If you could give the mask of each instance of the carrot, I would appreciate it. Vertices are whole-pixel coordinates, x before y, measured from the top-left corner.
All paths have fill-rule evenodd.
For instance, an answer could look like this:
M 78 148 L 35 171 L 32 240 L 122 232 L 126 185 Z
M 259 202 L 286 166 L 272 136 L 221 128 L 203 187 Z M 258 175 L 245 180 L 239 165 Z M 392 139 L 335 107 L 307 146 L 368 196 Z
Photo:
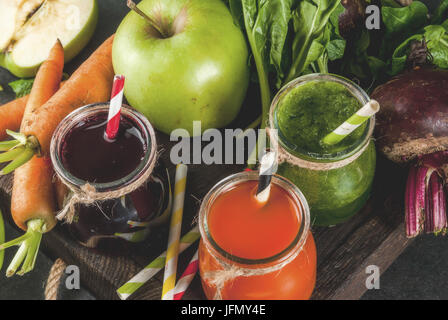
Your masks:
M 59 88 L 64 64 L 64 50 L 62 45 L 58 39 L 50 52 L 48 59 L 41 65 L 34 81 L 32 89 L 26 104 L 21 125 L 21 129 L 25 127 L 28 122 L 33 118 L 33 114 L 49 100 Z M 33 145 L 36 143 L 32 139 L 28 140 L 23 134 L 13 132 L 9 130 L 5 131 L 10 135 L 17 139 L 0 143 L 0 150 L 8 148 L 12 149 L 0 155 L 0 162 L 13 161 L 0 171 L 3 175 L 10 172 L 15 168 L 25 163 L 35 154 Z
M 74 110 L 84 105 L 103 101 L 107 101 L 110 97 L 114 73 L 112 65 L 112 50 L 113 36 L 111 36 L 77 69 L 63 87 L 42 106 L 33 111 L 22 125 L 20 134 L 12 135 L 15 139 L 16 145 L 21 145 L 20 149 L 23 153 L 32 151 L 31 152 L 40 156 L 49 156 L 50 143 L 52 135 L 57 126 L 64 117 Z M 5 174 L 12 171 L 27 161 L 27 155 L 16 155 L 13 161 L 0 172 L 0 174 Z M 2 159 L 3 153 L 0 157 L 0 162 L 11 161 Z
M 31 160 L 16 170 L 14 176 L 14 180 L 11 199 L 11 211 L 12 217 L 16 225 L 26 232 L 27 228 L 27 222 L 34 219 L 40 219 L 44 220 L 45 228 L 49 232 L 56 224 L 56 220 L 54 214 L 56 210 L 55 201 L 55 193 L 52 182 L 53 172 L 50 158 L 44 157 L 33 157 Z
M 0 140 L 4 140 L 8 136 L 6 130 L 19 131 L 28 99 L 30 95 L 28 95 L 18 98 L 0 106 Z M 65 81 L 61 81 L 61 86 L 63 85 Z M 0 150 L 1 151 L 7 151 L 5 150 Z
M 18 274 L 23 274 L 33 269 L 42 236 L 42 234 L 52 229 L 56 224 L 54 213 L 56 209 L 54 191 L 52 181 L 53 172 L 50 159 L 46 157 L 37 158 L 32 150 L 25 145 L 17 147 L 1 156 L 17 152 L 21 152 L 19 156 L 14 159 L 12 163 L 26 160 L 23 165 L 15 171 L 11 201 L 11 214 L 16 225 L 26 231 L 25 235 L 1 245 L 0 250 L 15 245 L 21 246 L 7 270 L 7 276 L 12 276 L 23 262 L 22 267 Z M 27 123 L 36 111 L 44 105 L 59 89 L 64 63 L 64 49 L 58 40 L 51 50 L 48 58 L 41 66 L 37 74 L 27 103 L 24 112 L 21 128 L 25 127 Z
M 52 135 L 57 126 L 69 113 L 82 106 L 97 102 L 101 102 L 109 100 L 114 76 L 112 61 L 112 51 L 113 35 L 101 45 L 75 72 L 61 89 L 43 106 L 34 113 L 31 121 L 27 122 L 21 131 L 27 136 L 34 136 L 38 140 L 43 155 L 49 155 L 50 142 Z
M 7 276 L 12 276 L 23 262 L 22 268 L 18 273 L 23 274 L 33 269 L 35 260 L 37 255 L 42 234 L 52 229 L 56 224 L 56 220 L 54 214 L 56 207 L 52 179 L 53 172 L 50 158 L 35 157 L 15 171 L 11 202 L 11 212 L 13 219 L 17 226 L 26 231 L 24 235 L 0 246 L 0 250 L 16 245 L 20 245 L 19 250 L 7 270 Z
M 9 130 L 18 131 L 20 128 L 27 101 L 28 101 L 29 95 L 27 95 L 9 102 L 1 106 L 0 107 L 0 140 L 4 140 L 7 136 L 6 130 L 9 129 Z
M 29 122 L 32 121 L 33 116 L 32 115 L 48 101 L 59 89 L 64 65 L 64 49 L 59 39 L 50 51 L 49 57 L 47 59 L 41 66 L 33 84 L 32 90 L 24 112 L 23 119 L 21 125 L 21 132 L 26 128 Z

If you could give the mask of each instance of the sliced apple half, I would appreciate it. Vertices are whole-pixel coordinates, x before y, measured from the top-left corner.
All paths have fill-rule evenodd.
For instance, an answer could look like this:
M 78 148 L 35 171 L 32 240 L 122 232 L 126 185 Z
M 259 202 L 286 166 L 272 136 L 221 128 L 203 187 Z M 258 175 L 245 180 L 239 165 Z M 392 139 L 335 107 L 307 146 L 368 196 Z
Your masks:
M 59 38 L 65 49 L 65 62 L 69 61 L 83 49 L 93 35 L 98 17 L 98 10 L 96 0 L 9 0 L 0 2 L 0 43 L 0 66 L 4 67 L 18 77 L 31 77 L 35 75 L 39 66 L 48 56 L 50 49 Z

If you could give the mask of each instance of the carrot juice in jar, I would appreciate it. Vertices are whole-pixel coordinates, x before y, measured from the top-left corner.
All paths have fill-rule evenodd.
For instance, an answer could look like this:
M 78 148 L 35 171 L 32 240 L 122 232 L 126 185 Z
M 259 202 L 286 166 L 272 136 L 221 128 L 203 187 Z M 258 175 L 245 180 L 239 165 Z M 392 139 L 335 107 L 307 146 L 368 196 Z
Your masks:
M 272 178 L 269 200 L 262 205 L 255 199 L 258 183 L 258 174 L 254 172 L 243 172 L 228 177 L 215 185 L 203 200 L 200 210 L 199 219 L 201 238 L 199 249 L 199 267 L 203 289 L 208 299 L 245 300 L 282 300 L 309 299 L 314 289 L 316 276 L 316 250 L 313 237 L 309 229 L 310 223 L 309 210 L 306 200 L 298 188 L 288 180 L 275 174 Z

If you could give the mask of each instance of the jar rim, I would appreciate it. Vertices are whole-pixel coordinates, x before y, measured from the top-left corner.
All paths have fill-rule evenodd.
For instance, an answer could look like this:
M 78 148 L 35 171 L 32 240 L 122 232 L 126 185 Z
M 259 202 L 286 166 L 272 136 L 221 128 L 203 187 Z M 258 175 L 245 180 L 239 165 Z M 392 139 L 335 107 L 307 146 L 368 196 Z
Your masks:
M 292 89 L 313 81 L 328 81 L 340 83 L 364 106 L 370 99 L 368 95 L 363 89 L 353 82 L 346 78 L 335 74 L 328 74 L 314 73 L 298 77 L 299 78 L 294 79 L 282 87 L 275 96 L 271 104 L 269 114 L 269 124 L 270 128 L 278 130 L 278 126 L 275 120 L 276 111 L 282 100 Z M 333 153 L 321 153 L 311 152 L 304 150 L 298 150 L 292 146 L 292 144 L 285 139 L 282 139 L 279 133 L 275 135 L 281 147 L 283 148 L 294 157 L 298 157 L 313 162 L 334 162 L 343 160 L 354 155 L 362 149 L 365 145 L 369 143 L 375 127 L 375 114 L 368 121 L 368 125 L 362 137 L 358 143 L 343 150 Z
M 199 213 L 199 228 L 203 242 L 208 249 L 221 256 L 226 260 L 236 263 L 243 269 L 253 269 L 254 265 L 269 268 L 268 265 L 284 263 L 287 260 L 295 258 L 302 249 L 307 239 L 310 228 L 310 212 L 308 204 L 302 192 L 292 182 L 285 178 L 276 174 L 272 176 L 271 182 L 283 188 L 293 199 L 297 206 L 297 217 L 300 224 L 296 235 L 292 242 L 284 249 L 280 252 L 272 256 L 260 259 L 255 259 L 243 258 L 233 255 L 222 248 L 215 242 L 208 227 L 208 214 L 213 204 L 217 197 L 239 183 L 250 181 L 257 181 L 259 177 L 257 172 L 241 172 L 229 176 L 218 182 L 206 195 L 202 201 Z
M 146 151 L 143 159 L 137 167 L 130 173 L 124 177 L 107 183 L 98 183 L 86 181 L 76 177 L 69 172 L 65 167 L 62 161 L 61 154 L 62 141 L 65 136 L 79 121 L 97 113 L 108 112 L 109 106 L 109 102 L 102 102 L 87 105 L 79 108 L 67 115 L 59 124 L 53 134 L 50 146 L 50 153 L 52 164 L 57 175 L 65 182 L 76 188 L 80 188 L 87 183 L 94 187 L 97 192 L 104 192 L 117 191 L 126 187 L 135 182 L 151 168 L 151 164 L 156 160 L 157 143 L 154 129 L 148 119 L 142 114 L 125 104 L 122 105 L 121 111 L 121 115 L 126 117 L 136 125 L 137 125 L 141 132 L 146 144 Z

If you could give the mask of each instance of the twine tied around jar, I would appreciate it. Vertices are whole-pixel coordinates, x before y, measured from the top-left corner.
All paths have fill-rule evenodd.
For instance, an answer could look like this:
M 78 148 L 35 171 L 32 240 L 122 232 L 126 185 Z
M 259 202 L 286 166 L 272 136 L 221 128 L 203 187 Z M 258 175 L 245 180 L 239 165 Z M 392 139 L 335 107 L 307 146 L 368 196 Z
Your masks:
M 68 195 L 64 200 L 63 208 L 57 213 L 56 218 L 59 220 L 64 220 L 69 223 L 72 223 L 75 216 L 76 207 L 78 204 L 91 205 L 97 204 L 95 202 L 119 198 L 136 190 L 148 180 L 154 168 L 157 161 L 153 161 L 137 179 L 131 183 L 119 189 L 103 192 L 98 192 L 94 186 L 89 183 L 79 186 L 74 185 L 60 176 L 59 177 L 65 186 L 70 190 Z
M 286 162 L 292 165 L 297 166 L 304 168 L 313 170 L 326 171 L 339 168 L 346 166 L 360 157 L 370 144 L 370 140 L 365 145 L 352 155 L 344 159 L 338 161 L 328 162 L 318 162 L 308 161 L 295 156 L 291 154 L 282 147 L 279 143 L 278 132 L 267 127 L 266 129 L 267 133 L 270 138 L 271 149 L 276 152 L 277 156 L 277 160 L 279 164 Z
M 292 249 L 292 253 L 284 260 L 271 266 L 260 268 L 250 268 L 228 263 L 216 256 L 214 257 L 223 269 L 205 272 L 203 276 L 202 275 L 203 280 L 216 287 L 216 292 L 213 298 L 215 300 L 222 300 L 222 291 L 226 283 L 240 277 L 244 277 L 259 276 L 278 271 L 283 268 L 295 259 L 302 250 L 305 243 L 305 241 L 303 241 L 298 248 Z M 206 250 L 210 250 L 207 247 Z

